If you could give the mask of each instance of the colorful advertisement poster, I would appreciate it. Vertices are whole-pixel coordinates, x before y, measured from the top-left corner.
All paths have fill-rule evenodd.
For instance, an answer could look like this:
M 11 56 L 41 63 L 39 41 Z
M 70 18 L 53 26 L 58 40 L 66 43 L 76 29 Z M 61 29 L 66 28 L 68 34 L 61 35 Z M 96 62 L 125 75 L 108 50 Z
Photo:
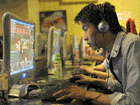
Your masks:
M 64 10 L 60 11 L 49 11 L 41 12 L 39 13 L 40 17 L 40 31 L 41 33 L 46 32 L 48 33 L 49 32 L 49 28 L 52 26 L 57 27 L 55 28 L 61 29 L 62 32 L 67 31 L 67 26 L 66 11 Z

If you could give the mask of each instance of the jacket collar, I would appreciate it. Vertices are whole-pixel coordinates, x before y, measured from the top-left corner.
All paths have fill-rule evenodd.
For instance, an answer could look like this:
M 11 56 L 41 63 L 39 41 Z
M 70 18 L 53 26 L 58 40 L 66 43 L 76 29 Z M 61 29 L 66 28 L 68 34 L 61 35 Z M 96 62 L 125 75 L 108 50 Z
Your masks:
M 122 42 L 126 35 L 125 33 L 121 31 L 121 32 L 118 33 L 115 39 L 111 53 L 111 57 L 115 58 L 118 54 L 121 46 Z

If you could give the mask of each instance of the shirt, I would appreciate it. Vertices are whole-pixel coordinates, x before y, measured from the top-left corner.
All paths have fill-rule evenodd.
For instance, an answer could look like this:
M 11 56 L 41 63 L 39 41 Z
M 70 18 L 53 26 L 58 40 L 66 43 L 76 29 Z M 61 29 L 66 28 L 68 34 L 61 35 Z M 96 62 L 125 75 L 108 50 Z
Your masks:
M 102 64 L 107 72 L 108 68 L 109 69 L 107 65 L 107 57 L 103 62 Z
M 114 71 L 119 80 L 122 82 L 122 87 L 120 84 L 119 87 L 121 87 L 121 88 L 119 92 L 116 91 L 112 94 L 108 94 L 111 105 L 140 105 L 140 84 L 139 86 L 140 80 L 140 36 L 132 34 L 133 33 L 128 33 L 124 39 L 123 40 L 123 36 L 126 34 L 123 32 L 119 32 L 116 37 L 115 39 L 111 53 L 113 68 Z M 108 81 L 107 86 L 112 85 L 112 86 L 114 90 L 117 86 L 118 81 L 113 79 L 114 78 L 109 78 Z
M 122 92 L 122 87 L 119 81 L 115 80 L 111 77 L 107 79 L 106 80 L 106 81 L 108 89 L 112 91 L 112 92 L 116 91 L 115 88 L 115 87 L 118 89 L 116 90 Z M 106 58 L 102 64 L 104 67 L 106 71 L 106 73 L 111 73 L 110 69 L 109 69 L 107 61 L 108 62 L 109 62 L 108 58 L 109 54 L 107 54 Z

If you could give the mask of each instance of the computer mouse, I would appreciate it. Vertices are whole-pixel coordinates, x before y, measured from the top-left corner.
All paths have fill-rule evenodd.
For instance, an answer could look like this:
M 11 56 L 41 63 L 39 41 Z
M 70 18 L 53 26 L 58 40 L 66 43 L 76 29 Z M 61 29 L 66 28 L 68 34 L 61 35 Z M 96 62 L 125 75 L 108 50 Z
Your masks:
M 73 77 L 68 80 L 71 82 L 75 82 L 76 80 L 80 80 L 80 77 Z

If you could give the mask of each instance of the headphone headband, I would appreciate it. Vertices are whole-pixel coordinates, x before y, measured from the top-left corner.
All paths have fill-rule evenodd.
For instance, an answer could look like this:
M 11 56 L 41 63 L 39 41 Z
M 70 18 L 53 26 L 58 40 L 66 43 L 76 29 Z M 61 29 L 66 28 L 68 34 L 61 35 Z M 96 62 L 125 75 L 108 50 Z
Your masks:
M 109 24 L 106 20 L 105 22 L 105 4 L 100 4 L 92 6 L 94 5 L 92 4 L 88 6 L 90 7 L 89 8 L 93 10 L 93 11 L 97 11 L 95 10 L 99 11 L 99 15 L 102 20 L 100 21 L 97 27 L 100 32 L 104 33 L 108 31 L 109 29 Z
M 104 17 L 105 13 L 105 11 L 104 7 L 105 9 L 104 4 L 99 4 L 98 7 L 98 9 L 100 13 L 99 14 L 101 19 L 104 19 L 105 15 Z
M 105 19 L 105 6 L 106 5 L 102 4 L 97 5 L 100 7 L 98 8 L 100 11 L 99 16 L 100 14 L 101 20 L 102 18 L 101 22 L 99 22 L 98 26 L 97 26 L 99 31 L 103 33 L 107 32 L 109 29 L 109 23 L 106 21 L 105 21 L 104 17 Z

